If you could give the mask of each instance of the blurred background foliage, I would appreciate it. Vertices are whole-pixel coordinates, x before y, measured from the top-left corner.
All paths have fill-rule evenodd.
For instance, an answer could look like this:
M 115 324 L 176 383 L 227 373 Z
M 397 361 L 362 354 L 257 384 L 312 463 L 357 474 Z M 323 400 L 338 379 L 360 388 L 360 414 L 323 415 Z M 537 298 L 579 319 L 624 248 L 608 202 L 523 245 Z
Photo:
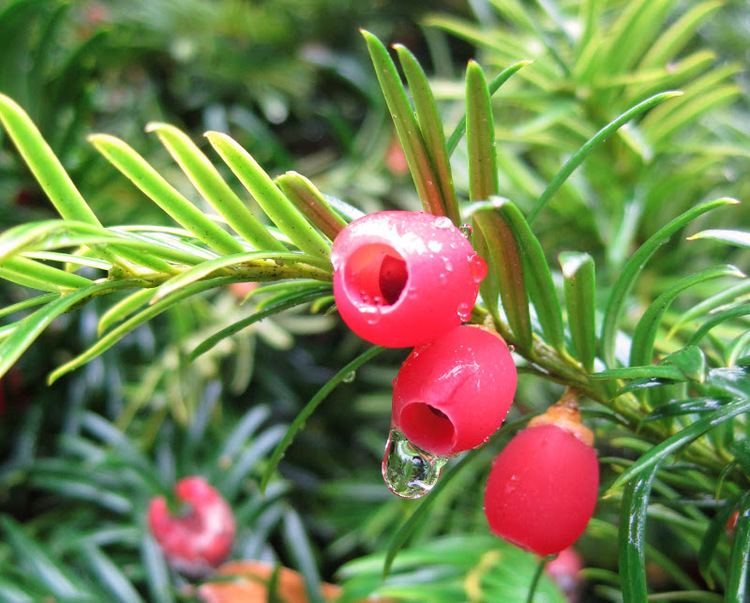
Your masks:
M 230 133 L 273 175 L 292 168 L 312 178 L 320 189 L 365 211 L 419 207 L 358 27 L 409 46 L 427 66 L 449 131 L 462 115 L 465 59 L 476 57 L 491 76 L 517 60 L 532 59 L 494 100 L 501 193 L 528 212 L 564 161 L 609 120 L 655 92 L 676 88 L 686 92 L 598 148 L 558 193 L 534 226 L 552 266 L 561 250 L 587 251 L 595 258 L 603 296 L 634 249 L 669 219 L 707 197 L 750 197 L 750 112 L 746 66 L 750 57 L 750 11 L 745 2 L 450 0 L 431 2 L 319 0 L 155 0 L 113 1 L 0 0 L 0 91 L 14 97 L 29 113 L 104 224 L 172 223 L 108 165 L 85 140 L 89 132 L 108 131 L 127 140 L 192 200 L 196 195 L 156 141 L 142 133 L 147 121 L 166 121 L 185 129 L 197 142 L 208 128 Z M 234 288 L 180 305 L 130 334 L 122 343 L 49 389 L 45 375 L 93 341 L 102 307 L 94 303 L 59 320 L 0 383 L 0 507 L 5 538 L 0 543 L 0 601 L 34 601 L 51 594 L 59 600 L 169 601 L 193 596 L 186 582 L 166 568 L 145 530 L 144 511 L 149 497 L 169 491 L 179 477 L 199 473 L 211 479 L 233 505 L 241 527 L 232 558 L 261 560 L 297 568 L 311 586 L 323 579 L 348 583 L 350 601 L 377 589 L 384 548 L 415 505 L 392 497 L 381 483 L 380 462 L 388 429 L 391 381 L 405 351 L 389 351 L 347 378 L 310 419 L 282 461 L 280 477 L 262 498 L 257 483 L 268 455 L 304 404 L 337 370 L 365 348 L 330 315 L 292 312 L 258 323 L 191 363 L 186 352 L 218 326 L 247 315 L 242 301 L 247 292 Z M 524 601 L 536 560 L 485 536 L 480 486 L 498 440 L 452 480 L 395 565 L 381 594 L 402 601 Z M 712 475 L 691 494 L 700 499 L 684 516 L 671 510 L 688 477 L 661 484 L 649 580 L 658 591 L 704 589 L 693 555 L 723 498 L 706 495 L 718 482 Z M 646 305 L 685 273 L 728 261 L 748 271 L 748 251 L 675 237 L 649 264 L 627 309 L 626 322 L 635 323 Z M 604 500 L 580 547 L 587 564 L 584 601 L 620 600 L 616 577 L 618 500 Z M 4 134 L 0 131 L 0 228 L 54 215 L 52 208 Z M 729 279 L 715 279 L 692 289 L 664 318 L 675 332 L 656 341 L 659 354 L 681 348 L 697 323 L 682 320 L 686 309 L 729 288 Z M 617 459 L 604 475 L 610 482 L 644 443 L 591 413 L 591 424 L 605 434 L 599 456 Z M 741 317 L 714 330 L 707 352 L 723 366 L 748 356 L 748 339 L 738 348 L 729 345 L 748 331 Z M 541 410 L 558 397 L 561 388 L 532 374 L 523 374 L 514 415 Z M 712 213 L 690 229 L 749 227 L 750 219 L 745 209 Z M 467 150 L 460 144 L 452 160 L 458 191 L 468 196 Z M 560 601 L 562 596 L 545 577 L 536 601 Z M 23 292 L 2 282 L 1 306 L 22 300 Z M 514 576 L 506 576 L 493 551 L 515 563 Z M 726 561 L 731 543 L 720 537 L 717 554 Z M 472 575 L 478 585 L 470 596 L 465 591 Z

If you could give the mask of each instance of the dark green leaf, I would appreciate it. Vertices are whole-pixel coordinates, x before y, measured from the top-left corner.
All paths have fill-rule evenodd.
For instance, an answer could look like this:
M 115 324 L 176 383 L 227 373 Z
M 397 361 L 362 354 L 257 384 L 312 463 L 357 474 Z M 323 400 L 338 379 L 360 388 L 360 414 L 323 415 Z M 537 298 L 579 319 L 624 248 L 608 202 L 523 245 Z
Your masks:
M 143 566 L 145 570 L 149 593 L 154 603 L 175 603 L 175 598 L 170 583 L 169 572 L 167 567 L 161 550 L 150 534 L 145 534 L 141 542 L 141 558 Z
M 719 541 L 726 536 L 726 524 L 735 507 L 735 502 L 733 502 L 723 506 L 715 515 L 712 519 L 702 537 L 698 554 L 698 566 L 701 574 L 709 586 L 713 587 L 714 581 L 711 572 L 711 568 Z
M 561 308 L 549 267 L 540 242 L 531 230 L 518 207 L 509 200 L 502 198 L 494 198 L 490 201 L 512 232 L 522 256 L 525 283 L 547 343 L 558 351 L 562 351 L 564 344 L 564 332 Z
M 738 510 L 739 513 L 732 538 L 732 546 L 728 569 L 729 571 L 725 595 L 724 603 L 746 603 L 750 589 L 748 585 L 750 569 L 750 495 L 747 494 L 741 498 Z
M 56 318 L 78 304 L 92 297 L 132 286 L 128 281 L 107 281 L 94 284 L 63 295 L 34 312 L 18 323 L 16 328 L 11 335 L 0 344 L 0 376 L 4 375 L 20 356 L 52 322 Z
M 506 68 L 502 71 L 490 81 L 488 87 L 491 95 L 494 95 L 502 86 L 506 82 L 517 72 L 524 67 L 532 63 L 530 60 L 524 60 L 513 64 Z M 448 155 L 452 154 L 466 131 L 466 114 L 459 121 L 448 140 L 447 145 Z
M 675 352 L 664 357 L 664 364 L 670 364 L 676 367 L 690 380 L 702 383 L 705 379 L 707 367 L 706 358 L 702 350 L 696 346 L 692 346 L 688 345 Z
M 303 576 L 307 593 L 311 603 L 325 603 L 321 589 L 321 580 L 317 569 L 318 565 L 307 534 L 300 518 L 294 510 L 289 509 L 284 513 L 283 524 L 283 533 L 285 544 L 294 561 L 297 568 Z
M 85 593 L 64 570 L 54 563 L 42 547 L 33 540 L 18 523 L 7 516 L 0 516 L 0 524 L 8 542 L 14 550 L 26 572 L 43 583 L 50 593 L 61 598 L 75 599 L 77 597 L 85 598 Z
M 480 454 L 481 449 L 475 449 L 470 451 L 457 463 L 446 472 L 410 516 L 398 529 L 390 540 L 383 563 L 383 579 L 387 578 L 396 557 L 416 529 L 427 516 L 429 510 L 442 492 L 452 480 L 456 476 Z
M 339 384 L 345 380 L 348 376 L 370 360 L 385 350 L 378 346 L 373 346 L 343 367 L 317 392 L 297 415 L 281 441 L 271 455 L 261 480 L 261 491 L 265 490 L 279 463 L 283 457 L 286 450 L 292 443 L 297 433 L 303 428 L 305 423 L 318 407 Z
M 574 350 L 586 371 L 592 372 L 596 353 L 595 312 L 596 307 L 595 296 L 595 269 L 593 259 L 587 253 L 566 252 L 560 254 L 559 259 L 565 281 L 564 286 L 570 332 Z
M 608 367 L 615 367 L 615 338 L 618 324 L 623 312 L 628 295 L 641 271 L 651 256 L 679 230 L 698 217 L 711 210 L 730 204 L 737 204 L 736 199 L 722 198 L 716 200 L 696 205 L 672 220 L 661 228 L 637 249 L 623 267 L 613 287 L 606 305 L 601 334 L 600 342 L 602 357 Z
M 663 379 L 675 381 L 685 381 L 685 376 L 680 369 L 674 366 L 666 364 L 652 365 L 608 369 L 591 375 L 591 379 L 602 380 L 627 379 L 644 379 L 648 380 L 655 379 Z
M 442 123 L 427 77 L 419 63 L 412 53 L 402 45 L 395 45 L 396 49 L 414 101 L 416 116 L 422 137 L 434 171 L 437 176 L 444 209 L 447 215 L 456 226 L 460 226 L 460 217 L 446 145 Z
M 96 545 L 90 543 L 80 548 L 86 563 L 97 577 L 100 585 L 108 592 L 112 599 L 121 603 L 142 603 L 142 599 L 133 586 L 111 559 L 104 554 Z
M 719 409 L 728 402 L 726 400 L 704 397 L 681 400 L 673 400 L 657 407 L 643 419 L 647 422 L 660 420 L 666 418 L 691 414 L 708 413 Z
M 254 323 L 287 309 L 310 302 L 314 300 L 330 289 L 328 287 L 318 290 L 305 290 L 300 293 L 295 293 L 269 307 L 265 310 L 261 312 L 257 312 L 221 330 L 207 338 L 195 347 L 190 354 L 190 359 L 194 359 L 211 349 L 222 340 L 235 334 Z
M 79 355 L 55 369 L 47 378 L 50 385 L 63 376 L 85 364 L 105 352 L 140 325 L 157 316 L 182 300 L 210 289 L 228 284 L 234 280 L 230 277 L 219 277 L 193 283 L 181 289 L 168 298 L 154 304 L 132 316 L 104 335 L 95 343 Z
M 448 215 L 439 185 L 439 180 L 431 163 L 429 154 L 415 115 L 412 109 L 394 63 L 385 47 L 377 37 L 366 31 L 362 30 L 378 80 L 392 118 L 417 190 L 425 211 L 437 215 Z
M 647 514 L 652 484 L 658 469 L 658 463 L 651 466 L 648 470 L 641 473 L 627 485 L 624 491 L 621 505 L 619 535 L 619 569 L 621 589 L 624 603 L 641 603 L 647 599 L 647 583 L 645 563 L 646 528 Z
M 622 114 L 601 129 L 576 152 L 566 162 L 560 170 L 552 179 L 527 217 L 529 223 L 532 223 L 537 216 L 568 178 L 593 150 L 624 125 L 639 115 L 659 104 L 671 98 L 681 95 L 683 93 L 676 91 L 670 91 L 657 94 L 639 103 Z
M 750 411 L 750 401 L 745 399 L 728 404 L 707 417 L 700 419 L 653 447 L 615 480 L 610 489 L 615 490 L 646 470 L 662 461 L 666 457 L 675 453 L 712 429 L 741 414 Z
M 732 276 L 741 278 L 745 275 L 733 266 L 720 266 L 707 269 L 681 279 L 658 297 L 651 303 L 635 327 L 630 352 L 630 365 L 643 365 L 652 361 L 654 343 L 662 317 L 672 302 L 680 293 L 693 286 L 709 280 L 726 276 Z
M 500 296 L 510 327 L 515 339 L 514 343 L 523 351 L 527 351 L 531 348 L 532 337 L 531 324 L 521 251 L 514 235 L 504 218 L 495 209 L 476 211 L 473 217 L 475 228 L 474 232 L 475 244 L 479 253 L 484 257 L 488 266 L 488 276 L 480 286 L 482 297 L 491 309 L 496 308 L 496 299 Z
M 728 320 L 750 314 L 750 303 L 744 303 L 713 314 L 712 317 L 703 323 L 700 328 L 695 331 L 688 340 L 687 345 L 696 345 L 715 327 Z
M 494 131 L 494 123 L 489 90 L 481 67 L 475 61 L 470 61 L 467 67 L 466 75 L 467 139 L 468 152 L 470 200 L 478 201 L 489 200 L 491 196 L 497 195 L 499 185 L 496 158 Z

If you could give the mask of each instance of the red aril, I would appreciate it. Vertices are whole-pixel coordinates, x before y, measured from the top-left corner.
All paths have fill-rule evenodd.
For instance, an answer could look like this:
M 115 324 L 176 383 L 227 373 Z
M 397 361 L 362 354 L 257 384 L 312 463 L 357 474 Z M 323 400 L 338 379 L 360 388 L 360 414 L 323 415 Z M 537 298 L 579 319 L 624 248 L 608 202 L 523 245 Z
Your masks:
M 420 212 L 384 211 L 365 216 L 354 221 L 338 234 L 333 245 L 331 258 L 334 269 L 333 287 L 336 304 L 342 319 L 357 335 L 370 342 L 388 347 L 407 347 L 426 343 L 468 320 L 477 297 L 480 282 L 486 274 L 486 265 L 463 234 L 449 219 Z
M 517 382 L 517 372 L 511 355 L 504 341 L 497 333 L 478 326 L 465 325 L 457 327 L 431 342 L 415 348 L 403 364 L 394 382 L 392 413 L 392 423 L 415 445 L 435 455 L 450 455 L 476 447 L 486 441 L 501 425 L 513 400 Z
M 175 517 L 171 515 L 164 497 L 157 497 L 150 502 L 148 514 L 149 527 L 155 539 L 160 546 L 168 562 L 177 570 L 192 576 L 202 576 L 209 573 L 226 559 L 231 550 L 235 532 L 235 522 L 231 508 L 218 492 L 201 477 L 194 476 L 182 479 L 176 484 L 175 492 L 178 499 L 187 505 L 186 514 Z
M 558 553 L 572 544 L 580 537 L 593 513 L 597 498 L 599 479 L 599 470 L 591 432 L 582 425 L 577 411 L 556 404 L 551 410 L 530 423 L 529 427 L 518 433 L 494 461 L 486 486 L 484 510 L 491 529 L 495 534 L 523 548 L 541 555 Z

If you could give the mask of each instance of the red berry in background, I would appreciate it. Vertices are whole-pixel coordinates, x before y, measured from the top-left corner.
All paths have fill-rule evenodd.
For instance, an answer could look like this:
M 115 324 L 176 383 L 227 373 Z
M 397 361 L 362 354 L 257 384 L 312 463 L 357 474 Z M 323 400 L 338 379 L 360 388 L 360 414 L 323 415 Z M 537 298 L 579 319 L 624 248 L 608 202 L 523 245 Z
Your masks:
M 577 408 L 570 398 L 565 398 L 544 414 L 532 420 L 527 428 L 517 434 L 494 461 L 486 486 L 484 510 L 491 529 L 495 534 L 527 550 L 543 555 L 558 553 L 575 542 L 584 531 L 594 511 L 598 493 L 599 471 L 592 433 L 581 424 Z
M 392 413 L 393 426 L 398 429 L 416 446 L 437 455 L 450 455 L 476 447 L 486 441 L 501 425 L 513 400 L 517 382 L 517 371 L 510 353 L 503 339 L 494 332 L 478 326 L 465 325 L 457 327 L 429 343 L 415 348 L 401 367 L 394 382 Z
M 156 497 L 149 503 L 148 518 L 150 530 L 163 552 L 167 560 L 175 569 L 188 575 L 199 577 L 207 575 L 227 558 L 231 550 L 235 533 L 235 522 L 231 508 L 218 492 L 201 477 L 186 477 L 178 482 L 175 489 L 176 497 L 190 508 L 186 514 L 176 517 L 171 515 L 164 497 Z
M 391 140 L 385 154 L 385 163 L 389 171 L 396 176 L 402 176 L 408 174 L 409 170 L 408 164 L 403 150 L 397 137 L 394 136 Z
M 730 538 L 733 536 L 739 517 L 739 511 L 734 511 L 729 517 L 726 524 L 725 528 L 727 533 Z
M 331 258 L 334 269 L 333 287 L 337 307 L 343 320 L 357 335 L 370 342 L 388 347 L 407 347 L 426 343 L 456 327 L 468 319 L 477 297 L 480 282 L 486 274 L 486 265 L 463 234 L 449 219 L 420 212 L 384 211 L 365 216 L 354 221 L 341 231 L 334 241 Z
M 552 578 L 564 595 L 569 603 L 576 603 L 579 601 L 582 581 L 580 573 L 583 568 L 583 561 L 579 553 L 570 546 L 562 551 L 553 559 L 546 564 L 545 569 L 545 573 Z

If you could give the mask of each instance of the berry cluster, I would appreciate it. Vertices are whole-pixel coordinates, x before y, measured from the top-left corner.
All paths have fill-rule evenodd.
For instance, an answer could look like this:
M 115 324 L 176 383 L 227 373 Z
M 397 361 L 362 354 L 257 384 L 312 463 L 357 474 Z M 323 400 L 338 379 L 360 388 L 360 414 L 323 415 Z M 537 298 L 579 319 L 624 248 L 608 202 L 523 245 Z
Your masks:
M 342 319 L 361 338 L 384 347 L 414 347 L 393 383 L 392 425 L 414 445 L 432 455 L 447 457 L 482 445 L 502 424 L 514 397 L 517 381 L 516 369 L 509 349 L 498 333 L 480 326 L 467 325 L 487 268 L 462 231 L 448 219 L 420 212 L 384 211 L 356 219 L 335 238 L 331 256 L 334 269 L 334 296 Z M 561 552 L 580 536 L 593 512 L 598 490 L 598 465 L 591 432 L 582 426 L 577 409 L 569 398 L 556 405 L 518 434 L 495 460 L 485 490 L 485 513 L 493 532 L 526 549 L 544 555 Z

